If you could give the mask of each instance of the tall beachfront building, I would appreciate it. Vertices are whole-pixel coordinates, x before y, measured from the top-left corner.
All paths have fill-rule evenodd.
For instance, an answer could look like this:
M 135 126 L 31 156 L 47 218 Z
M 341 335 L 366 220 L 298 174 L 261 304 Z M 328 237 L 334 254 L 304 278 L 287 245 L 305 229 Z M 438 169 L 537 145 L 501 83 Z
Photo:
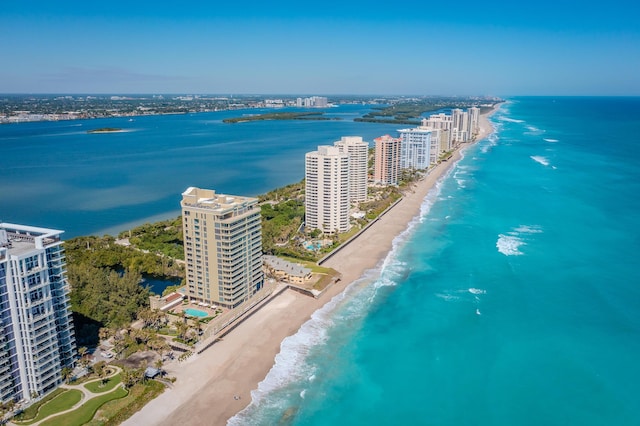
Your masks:
M 69 300 L 69 286 L 66 276 L 66 267 L 63 243 L 60 237 L 63 231 L 0 222 L 0 404 L 12 401 L 23 401 L 27 403 L 55 389 L 63 382 L 62 368 L 73 367 L 76 357 L 76 345 Z
M 349 189 L 349 154 L 340 151 L 339 147 L 323 145 L 318 147 L 317 151 L 306 153 L 305 160 L 305 226 L 309 229 L 318 229 L 328 234 L 347 232 L 349 228 L 349 206 L 350 202 Z
M 441 148 L 442 146 L 441 139 L 448 136 L 448 132 L 443 135 L 444 130 L 440 129 L 424 128 L 418 127 L 427 130 L 431 132 L 430 144 L 429 155 L 429 161 L 431 165 L 437 163 L 438 157 L 440 153 L 446 151 Z
M 334 146 L 338 147 L 341 153 L 349 153 L 349 190 L 350 202 L 365 202 L 367 198 L 368 162 L 368 143 L 363 141 L 361 137 L 351 136 L 342 137 L 340 141 L 334 142 Z
M 479 121 L 480 109 L 477 107 L 471 107 L 467 110 L 469 115 L 469 129 L 471 137 L 476 136 L 479 132 Z
M 181 205 L 182 209 L 185 260 L 186 264 L 186 294 L 189 299 L 231 308 L 236 307 L 256 293 L 263 285 L 261 219 L 257 198 L 218 194 L 214 190 L 189 187 L 182 195 Z
M 430 115 L 428 119 L 426 118 L 422 120 L 421 127 L 434 129 L 438 131 L 439 145 L 439 151 L 444 152 L 449 151 L 453 148 L 452 133 L 452 127 L 453 123 L 451 115 L 449 115 L 442 113 Z
M 374 181 L 380 184 L 397 185 L 399 181 L 401 138 L 395 138 L 387 135 L 374 139 L 375 145 Z
M 401 169 L 427 169 L 430 163 L 431 134 L 431 130 L 423 128 L 399 129 L 401 142 L 401 146 L 400 165 Z
M 471 136 L 470 131 L 470 126 L 469 113 L 458 108 L 456 108 L 451 110 L 452 122 L 452 138 L 454 142 L 468 142 Z

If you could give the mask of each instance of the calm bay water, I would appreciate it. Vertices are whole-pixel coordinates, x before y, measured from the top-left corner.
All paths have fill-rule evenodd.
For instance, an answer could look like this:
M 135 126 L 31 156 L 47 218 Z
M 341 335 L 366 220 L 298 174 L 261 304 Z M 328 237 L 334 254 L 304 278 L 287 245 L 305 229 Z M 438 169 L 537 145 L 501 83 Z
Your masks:
M 253 403 L 231 421 L 231 425 L 329 425 L 334 424 L 375 425 L 639 425 L 640 417 L 636 407 L 640 386 L 640 274 L 635 264 L 640 248 L 640 140 L 640 98 L 514 98 L 492 117 L 498 132 L 467 150 L 465 157 L 425 202 L 422 214 L 396 242 L 396 247 L 383 264 L 320 310 L 295 335 L 285 340 L 272 371 L 253 394 Z
M 254 196 L 284 185 L 300 181 L 304 174 L 304 154 L 322 144 L 331 144 L 342 136 L 359 135 L 370 141 L 385 133 L 395 132 L 397 126 L 353 122 L 353 118 L 361 116 L 370 109 L 364 106 L 347 105 L 326 110 L 327 116 L 342 118 L 338 121 L 262 121 L 234 124 L 221 123 L 223 118 L 274 111 L 270 110 L 242 110 L 183 115 L 173 115 L 126 118 L 29 123 L 0 126 L 0 220 L 65 230 L 65 238 L 89 234 L 116 233 L 138 223 L 178 216 L 181 194 L 188 186 L 199 186 L 225 193 Z M 88 134 L 87 130 L 104 127 L 123 128 L 124 133 Z

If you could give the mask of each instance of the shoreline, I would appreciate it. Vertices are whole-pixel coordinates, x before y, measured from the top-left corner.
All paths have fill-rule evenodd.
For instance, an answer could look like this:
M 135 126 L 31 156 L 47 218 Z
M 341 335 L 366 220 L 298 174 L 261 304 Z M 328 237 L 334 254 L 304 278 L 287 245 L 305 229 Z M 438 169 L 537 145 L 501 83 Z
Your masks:
M 342 274 L 341 281 L 330 287 L 317 300 L 290 290 L 284 291 L 208 349 L 182 363 L 175 362 L 164 366 L 169 375 L 177 378 L 175 384 L 121 424 L 131 426 L 142 424 L 155 425 L 187 424 L 192 425 L 225 425 L 229 419 L 251 404 L 251 391 L 257 389 L 274 365 L 276 355 L 280 353 L 282 341 L 297 332 L 311 317 L 314 312 L 325 305 L 368 271 L 379 266 L 393 249 L 394 240 L 407 230 L 412 221 L 419 215 L 426 196 L 463 156 L 464 149 L 486 138 L 494 129 L 488 119 L 500 107 L 498 103 L 494 109 L 480 116 L 480 131 L 474 142 L 460 145 L 449 160 L 432 168 L 427 176 L 413 186 L 413 190 L 405 195 L 397 205 L 339 252 L 325 261 L 323 265 L 335 269 Z

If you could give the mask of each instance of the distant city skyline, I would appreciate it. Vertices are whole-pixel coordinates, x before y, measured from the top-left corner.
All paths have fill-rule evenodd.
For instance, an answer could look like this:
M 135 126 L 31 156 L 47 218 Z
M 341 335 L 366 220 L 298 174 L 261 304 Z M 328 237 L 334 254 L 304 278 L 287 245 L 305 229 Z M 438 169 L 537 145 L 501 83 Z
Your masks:
M 0 34 L 4 40 L 0 75 L 0 93 L 191 93 L 224 94 L 480 95 L 501 96 L 528 95 L 640 95 L 640 28 L 632 1 L 615 0 L 604 9 L 599 5 L 547 0 L 531 3 L 461 1 L 426 4 L 411 0 L 398 7 L 379 7 L 360 1 L 306 5 L 285 1 L 212 4 L 164 3 L 114 1 L 95 5 L 73 0 L 61 3 L 37 1 L 27 3 L 11 2 L 3 5 L 0 15 Z

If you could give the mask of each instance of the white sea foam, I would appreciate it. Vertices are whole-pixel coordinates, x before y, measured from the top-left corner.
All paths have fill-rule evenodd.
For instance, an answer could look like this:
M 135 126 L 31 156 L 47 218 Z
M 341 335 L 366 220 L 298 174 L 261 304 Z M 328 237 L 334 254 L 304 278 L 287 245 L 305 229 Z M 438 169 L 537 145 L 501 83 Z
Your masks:
M 541 227 L 537 225 L 521 225 L 513 230 L 515 231 L 513 232 L 520 233 L 526 233 L 531 234 L 542 233 L 543 231 Z
M 437 293 L 436 292 L 436 297 L 440 298 L 446 301 L 452 301 L 459 300 L 459 297 L 454 295 L 449 294 Z
M 510 118 L 505 116 L 499 116 L 498 118 L 499 120 L 504 121 L 516 123 L 524 123 L 525 121 L 523 120 Z
M 520 249 L 520 247 L 527 244 L 526 240 L 532 239 L 534 234 L 544 233 L 542 227 L 538 225 L 520 225 L 514 228 L 505 234 L 499 234 L 496 244 L 498 251 L 508 256 L 521 255 L 525 254 Z
M 558 139 L 544 138 L 543 140 L 550 143 L 556 143 L 560 141 Z
M 481 315 L 481 313 L 479 309 L 476 309 L 476 313 L 477 315 Z
M 529 132 L 524 132 L 527 134 L 533 134 L 544 133 L 545 131 L 538 128 L 532 125 L 527 125 L 525 126 L 528 131 Z
M 300 392 L 300 396 L 303 400 L 305 398 L 306 392 L 307 390 L 305 389 Z
M 469 292 L 475 295 L 484 294 L 486 294 L 486 290 L 474 288 L 469 288 L 468 291 Z
M 526 243 L 516 236 L 500 234 L 496 244 L 498 251 L 508 256 L 520 255 L 525 254 L 519 250 L 519 247 Z
M 545 166 L 549 166 L 549 161 L 546 157 L 540 156 L 530 156 L 530 158 L 539 163 Z
M 481 152 L 483 153 L 487 153 L 490 149 L 491 148 L 497 145 L 499 138 L 498 134 L 499 133 L 496 132 L 492 133 L 486 138 L 484 143 L 481 147 Z

